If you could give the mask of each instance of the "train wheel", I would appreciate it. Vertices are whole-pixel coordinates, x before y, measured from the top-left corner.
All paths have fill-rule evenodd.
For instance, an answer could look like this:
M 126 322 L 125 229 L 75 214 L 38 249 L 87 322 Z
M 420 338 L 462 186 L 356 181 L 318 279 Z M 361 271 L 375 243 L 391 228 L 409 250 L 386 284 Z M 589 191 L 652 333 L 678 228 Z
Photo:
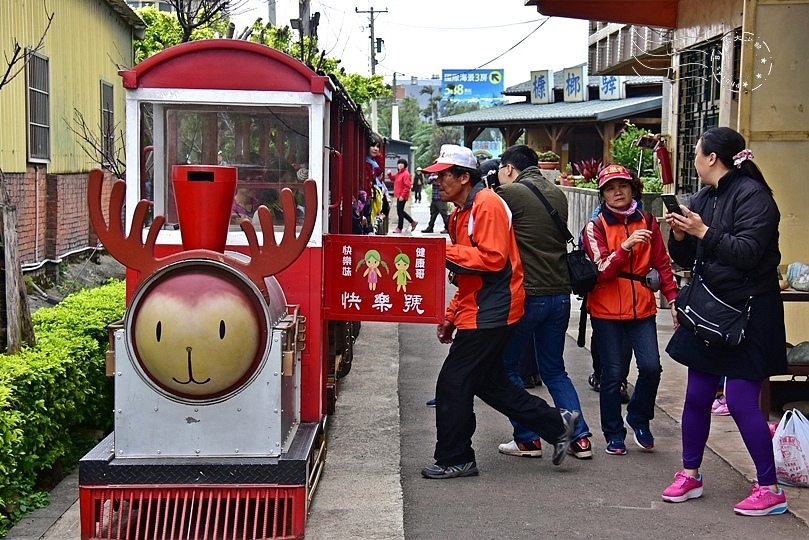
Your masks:
M 339 342 L 339 322 L 329 321 L 328 324 L 328 375 L 330 379 L 335 379 L 337 376 L 336 372 L 335 359 L 339 350 L 341 350 Z
M 355 342 L 360 332 L 361 325 L 361 321 L 353 321 L 349 323 L 351 325 L 351 329 L 352 343 Z

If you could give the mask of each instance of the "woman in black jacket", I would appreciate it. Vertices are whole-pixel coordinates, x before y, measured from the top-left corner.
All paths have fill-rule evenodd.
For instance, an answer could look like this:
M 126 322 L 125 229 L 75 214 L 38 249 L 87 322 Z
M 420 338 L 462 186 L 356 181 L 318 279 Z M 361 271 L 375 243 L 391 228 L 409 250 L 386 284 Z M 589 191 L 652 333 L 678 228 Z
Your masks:
M 684 215 L 666 213 L 665 217 L 672 230 L 668 245 L 672 259 L 684 268 L 692 268 L 701 248 L 703 264 L 701 274 L 707 287 L 724 302 L 739 307 L 751 297 L 752 306 L 743 341 L 736 347 L 723 349 L 710 347 L 683 327 L 677 328 L 666 350 L 673 359 L 688 367 L 688 381 L 682 418 L 683 458 L 684 470 L 676 473 L 674 483 L 663 491 L 663 499 L 670 502 L 682 502 L 702 495 L 702 476 L 699 471 L 710 428 L 712 404 L 721 375 L 727 377 L 727 405 L 756 468 L 758 481 L 747 498 L 735 505 L 734 510 L 738 514 L 759 516 L 784 513 L 787 509 L 785 494 L 777 485 L 772 442 L 767 421 L 757 405 L 763 381 L 770 376 L 786 372 L 784 312 L 778 281 L 780 213 L 762 173 L 752 161 L 753 155 L 738 132 L 726 127 L 708 129 L 696 144 L 694 165 L 704 187 L 691 200 L 690 208 L 681 207 Z

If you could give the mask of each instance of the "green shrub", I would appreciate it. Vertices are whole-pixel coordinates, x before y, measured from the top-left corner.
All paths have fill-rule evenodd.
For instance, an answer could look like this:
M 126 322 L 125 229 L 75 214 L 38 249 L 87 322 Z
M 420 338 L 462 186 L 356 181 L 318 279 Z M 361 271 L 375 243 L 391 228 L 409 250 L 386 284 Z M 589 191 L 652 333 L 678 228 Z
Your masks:
M 661 193 L 663 189 L 662 179 L 655 177 L 645 176 L 640 178 L 640 179 L 643 184 L 643 193 Z
M 125 307 L 125 287 L 123 282 L 112 282 L 104 286 L 79 292 L 68 297 L 55 307 L 39 309 L 32 317 L 37 340 L 35 348 L 24 349 L 17 355 L 0 355 L 0 536 L 21 516 L 21 510 L 33 508 L 40 499 L 33 490 L 38 477 L 59 465 L 70 468 L 76 463 L 64 463 L 66 456 L 73 461 L 83 452 L 76 445 L 88 443 L 75 435 L 81 430 L 91 429 L 109 432 L 112 427 L 112 382 L 105 374 L 105 354 L 108 340 L 107 325 L 122 318 Z
M 610 152 L 612 163 L 620 165 L 636 171 L 639 176 L 652 176 L 657 175 L 654 165 L 653 151 L 647 150 L 642 150 L 633 143 L 641 136 L 652 134 L 647 129 L 638 128 L 627 120 L 624 127 L 616 138 L 610 141 Z

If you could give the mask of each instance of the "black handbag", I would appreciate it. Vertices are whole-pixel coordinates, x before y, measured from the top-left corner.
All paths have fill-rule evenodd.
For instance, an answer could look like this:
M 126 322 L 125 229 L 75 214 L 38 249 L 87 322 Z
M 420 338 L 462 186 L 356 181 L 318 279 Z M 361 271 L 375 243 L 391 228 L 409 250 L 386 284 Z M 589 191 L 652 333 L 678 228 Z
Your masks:
M 583 250 L 578 248 L 574 245 L 573 250 L 568 253 L 566 258 L 571 284 L 572 292 L 579 296 L 584 295 L 592 291 L 596 284 L 598 276 L 598 271 L 596 265 L 587 255 Z
M 574 237 L 559 216 L 557 210 L 553 208 L 538 188 L 529 182 L 519 181 L 518 183 L 528 187 L 540 200 L 546 208 L 556 225 L 565 237 L 565 241 L 571 245 L 573 249 L 567 254 L 566 260 L 573 294 L 580 296 L 587 294 L 595 287 L 598 276 L 598 269 L 594 262 L 590 260 L 585 251 L 577 247 L 574 241 Z
M 709 347 L 720 348 L 730 348 L 739 345 L 745 337 L 745 329 L 750 315 L 752 298 L 751 296 L 740 309 L 724 302 L 720 299 L 709 289 L 700 275 L 695 275 L 689 284 L 681 289 L 675 301 L 678 323 L 687 330 L 692 332 Z
M 731 348 L 739 345 L 745 337 L 745 329 L 751 313 L 753 296 L 748 297 L 743 306 L 738 308 L 723 301 L 712 292 L 705 283 L 702 276 L 703 256 L 702 240 L 698 240 L 698 244 L 692 280 L 680 290 L 675 301 L 675 307 L 679 324 L 703 341 L 706 346 L 717 348 Z

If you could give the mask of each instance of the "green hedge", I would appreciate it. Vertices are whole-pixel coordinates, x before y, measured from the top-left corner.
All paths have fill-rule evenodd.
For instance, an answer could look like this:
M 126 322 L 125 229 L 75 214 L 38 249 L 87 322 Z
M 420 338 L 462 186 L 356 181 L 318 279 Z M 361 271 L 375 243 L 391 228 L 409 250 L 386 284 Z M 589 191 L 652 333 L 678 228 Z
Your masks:
M 15 356 L 0 355 L 0 536 L 19 515 L 20 501 L 31 493 L 38 478 L 55 467 L 75 465 L 75 459 L 86 449 L 79 434 L 88 430 L 111 431 L 113 422 L 113 382 L 105 374 L 105 354 L 108 340 L 107 325 L 122 318 L 125 307 L 125 284 L 119 280 L 100 287 L 83 291 L 68 297 L 56 306 L 39 310 L 32 315 L 37 344 Z

